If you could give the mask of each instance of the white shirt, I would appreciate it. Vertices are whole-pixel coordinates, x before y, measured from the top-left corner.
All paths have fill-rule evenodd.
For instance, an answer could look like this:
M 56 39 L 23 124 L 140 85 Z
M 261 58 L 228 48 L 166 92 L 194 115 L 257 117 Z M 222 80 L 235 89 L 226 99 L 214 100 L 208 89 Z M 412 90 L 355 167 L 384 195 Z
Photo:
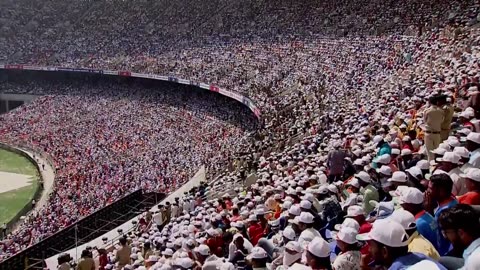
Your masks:
M 475 149 L 477 150 L 472 151 L 470 155 L 470 158 L 468 163 L 477 168 L 479 168 L 480 166 L 480 149 Z
M 360 270 L 361 255 L 360 251 L 349 251 L 344 253 L 340 253 L 336 258 L 332 266 L 334 270 Z
M 460 196 L 468 192 L 468 189 L 466 188 L 466 184 L 464 179 L 460 177 L 460 173 L 461 174 L 465 173 L 458 167 L 448 172 L 448 174 L 453 181 L 453 185 L 452 192 L 455 196 Z
M 480 269 L 480 238 L 478 238 L 469 245 L 465 250 L 463 254 L 463 258 L 465 259 L 465 263 L 463 267 L 459 269 L 462 270 L 476 270 Z
M 230 242 L 229 247 L 228 261 L 232 260 L 235 252 L 237 249 L 237 248 L 233 242 L 234 241 Z M 244 239 L 244 248 L 250 253 L 253 248 L 253 246 L 249 240 L 245 238 Z

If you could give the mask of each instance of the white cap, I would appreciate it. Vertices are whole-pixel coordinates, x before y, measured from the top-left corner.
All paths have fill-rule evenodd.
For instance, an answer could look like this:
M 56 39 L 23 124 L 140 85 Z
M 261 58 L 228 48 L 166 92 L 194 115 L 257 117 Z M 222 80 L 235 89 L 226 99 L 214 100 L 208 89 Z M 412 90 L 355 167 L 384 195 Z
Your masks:
M 428 160 L 421 159 L 423 160 L 419 160 L 416 165 L 418 167 L 422 170 L 428 170 L 430 169 L 430 165 L 428 161 Z
M 300 220 L 299 222 L 299 216 L 295 216 L 293 219 L 289 219 L 288 222 L 291 223 L 298 225 L 299 225 Z
M 290 240 L 293 240 L 297 237 L 296 236 L 295 232 L 292 227 L 289 226 L 285 228 L 282 233 L 282 236 Z
M 373 141 L 374 144 L 377 144 L 381 141 L 383 141 L 383 136 L 379 135 L 375 135 L 377 136 L 374 136 Z
M 300 203 L 300 208 L 305 209 L 311 209 L 312 205 L 312 203 L 310 201 L 306 200 L 302 200 Z
M 400 149 L 394 148 L 392 149 L 391 150 L 391 154 L 394 155 L 400 155 L 401 152 Z
M 150 255 L 146 261 L 149 262 L 157 262 L 159 260 L 158 256 L 154 255 Z
M 355 229 L 357 232 L 360 228 L 360 226 L 359 224 L 355 219 L 351 218 L 345 218 L 342 224 L 336 224 L 334 227 L 335 230 L 339 231 L 343 228 L 345 227 L 349 227 Z
M 350 185 L 357 188 L 360 188 L 360 184 L 358 179 L 356 178 L 351 179 L 348 183 L 348 185 Z
M 470 154 L 470 152 L 464 147 L 458 146 L 454 148 L 453 151 L 455 153 L 461 157 L 464 158 L 469 158 Z
M 216 229 L 212 228 L 211 228 L 206 231 L 208 235 L 213 236 L 214 236 L 218 235 L 218 231 Z
M 353 163 L 353 165 L 363 166 L 363 160 L 361 158 L 357 158 Z
M 391 167 L 384 165 L 382 165 L 378 170 L 377 168 L 377 172 L 381 174 L 389 176 L 393 174 L 392 173 Z
M 391 160 L 391 158 L 389 154 L 384 154 L 382 155 L 377 157 L 372 161 L 379 164 L 389 164 Z
M 466 174 L 460 174 L 460 177 L 473 180 L 473 181 L 480 182 L 480 169 L 476 168 L 470 168 L 472 169 L 468 169 Z
M 388 219 L 384 219 L 382 220 L 378 220 L 374 223 L 372 228 L 369 233 L 357 235 L 357 239 L 361 241 L 374 240 L 383 244 L 389 247 L 402 247 L 408 245 L 408 236 L 406 233 L 404 228 L 398 223 L 392 220 Z
M 370 183 L 371 181 L 370 176 L 367 172 L 363 171 L 358 172 L 360 173 L 353 175 L 357 178 L 365 182 Z
M 468 136 L 468 133 L 469 135 L 472 131 L 468 128 L 463 128 L 459 130 L 458 129 L 457 134 L 463 134 Z
M 163 252 L 162 250 L 162 255 L 171 256 L 173 256 L 173 250 L 169 248 L 166 248 Z
M 299 216 L 301 212 L 301 211 L 300 207 L 296 205 L 292 205 L 289 210 L 289 212 L 288 210 L 289 214 L 296 216 Z
M 410 168 L 405 170 L 407 172 L 416 179 L 419 180 L 423 177 L 423 176 L 422 172 L 420 168 L 416 166 L 414 166 Z
M 330 192 L 334 193 L 338 193 L 338 188 L 333 184 L 329 184 L 327 188 Z
M 180 257 L 182 258 L 177 258 L 174 263 L 174 265 L 176 265 L 180 266 L 185 269 L 191 269 L 194 264 L 193 260 L 188 257 Z
M 416 188 L 412 187 L 409 187 L 402 190 L 400 195 L 399 202 L 401 204 L 407 203 L 414 204 L 422 204 L 424 200 L 424 195 L 421 191 Z
M 387 180 L 389 181 L 387 182 L 396 182 L 403 183 L 407 182 L 407 178 L 406 174 L 402 171 L 397 171 L 393 173 L 391 178 Z
M 285 245 L 285 249 L 289 250 L 294 251 L 297 253 L 299 253 L 303 252 L 303 249 L 301 245 L 296 241 L 290 241 Z
M 310 224 L 314 222 L 314 216 L 310 213 L 306 212 L 302 212 L 299 217 L 299 222 L 303 223 Z
M 362 215 L 365 215 L 365 211 L 364 210 L 361 206 L 357 205 L 351 205 L 353 206 L 349 206 L 347 210 L 347 215 L 344 217 L 354 217 Z
M 370 205 L 374 206 L 377 211 L 377 215 L 376 218 L 377 220 L 386 218 L 392 214 L 394 210 L 394 203 L 393 201 L 379 202 L 372 200 L 370 200 L 369 203 Z
M 396 210 L 392 213 L 392 215 L 387 219 L 390 219 L 400 224 L 406 230 L 416 228 L 415 219 L 415 218 L 412 213 L 409 212 L 401 208 Z
M 443 156 L 447 151 L 447 149 L 443 148 L 439 146 L 439 147 L 433 150 L 432 153 L 434 154 Z
M 194 251 L 204 256 L 209 256 L 210 254 L 210 249 L 207 245 L 203 244 L 199 246 L 194 249 Z
M 282 206 L 282 209 L 288 210 L 292 206 L 292 202 L 290 201 L 284 201 L 281 206 Z
M 346 227 L 342 227 L 340 231 L 336 234 L 336 238 L 348 244 L 353 244 L 357 242 L 356 235 L 357 237 L 358 231 L 356 229 L 348 227 L 344 226 Z
M 266 214 L 265 210 L 262 208 L 255 210 L 254 212 L 256 216 L 262 216 Z
M 317 257 L 323 258 L 331 256 L 330 255 L 331 250 L 329 244 L 323 238 L 319 237 L 315 237 L 308 245 L 307 250 L 312 254 Z
M 471 132 L 471 133 L 467 135 L 466 139 L 468 140 L 466 141 L 471 141 L 476 143 L 479 144 L 480 144 L 480 133 L 476 132 Z
M 436 160 L 439 162 L 448 162 L 456 164 L 459 164 L 460 162 L 460 156 L 457 154 L 453 152 L 446 152 L 443 156 L 442 158 L 437 158 Z
M 401 156 L 411 155 L 412 153 L 412 151 L 411 150 L 406 148 L 407 149 L 402 149 L 401 152 Z
M 264 259 L 268 257 L 267 253 L 263 248 L 259 247 L 254 247 L 251 251 L 251 252 L 247 257 L 247 259 Z

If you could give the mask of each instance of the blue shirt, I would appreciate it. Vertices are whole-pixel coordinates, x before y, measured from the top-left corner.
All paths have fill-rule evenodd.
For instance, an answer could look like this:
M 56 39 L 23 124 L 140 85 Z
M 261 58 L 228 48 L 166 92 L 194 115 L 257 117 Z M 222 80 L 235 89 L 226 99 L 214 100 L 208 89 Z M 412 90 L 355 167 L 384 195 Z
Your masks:
M 389 270 L 399 270 L 406 269 L 410 266 L 415 264 L 421 261 L 426 260 L 434 262 L 440 270 L 447 270 L 444 266 L 435 261 L 421 253 L 408 253 L 408 254 L 402 257 L 397 258 L 393 263 L 388 269 Z
M 424 237 L 432 243 L 434 247 L 438 250 L 439 249 L 438 244 L 438 239 L 439 231 L 438 227 L 437 222 L 432 215 L 425 211 L 422 211 L 415 216 L 416 221 L 417 231 Z
M 447 254 L 451 248 L 451 244 L 442 234 L 440 228 L 437 231 L 438 238 L 438 242 L 437 249 L 440 255 L 443 256 Z M 439 217 L 441 212 L 446 209 L 450 208 L 458 204 L 458 202 L 455 198 L 448 203 L 444 205 L 437 207 L 434 212 L 435 214 L 435 219 L 437 223 L 438 228 L 439 227 L 438 223 L 438 219 Z

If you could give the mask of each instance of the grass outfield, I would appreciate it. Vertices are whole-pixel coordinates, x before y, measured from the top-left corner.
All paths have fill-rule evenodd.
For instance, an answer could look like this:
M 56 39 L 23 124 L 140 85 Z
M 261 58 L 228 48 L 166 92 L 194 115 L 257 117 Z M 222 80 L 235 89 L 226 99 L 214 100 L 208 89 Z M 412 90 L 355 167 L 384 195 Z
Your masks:
M 0 149 L 0 171 L 19 174 L 28 175 L 33 177 L 30 185 L 20 188 L 1 193 L 0 194 L 0 224 L 10 221 L 25 205 L 30 203 L 37 189 L 39 177 L 38 173 L 35 167 L 27 158 L 12 152 Z

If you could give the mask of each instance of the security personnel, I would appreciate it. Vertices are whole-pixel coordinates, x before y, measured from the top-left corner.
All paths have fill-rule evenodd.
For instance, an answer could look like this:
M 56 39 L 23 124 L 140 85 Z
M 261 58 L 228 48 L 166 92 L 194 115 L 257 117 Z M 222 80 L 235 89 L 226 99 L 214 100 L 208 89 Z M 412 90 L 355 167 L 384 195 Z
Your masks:
M 451 103 L 448 99 L 452 99 L 445 96 L 440 101 L 440 102 L 439 106 L 443 108 L 444 114 L 444 119 L 441 125 L 441 131 L 440 136 L 441 134 L 441 140 L 443 141 L 447 139 L 450 133 L 451 124 L 454 112 L 454 109 Z
M 442 96 L 437 95 L 430 98 L 428 102 L 432 105 L 428 108 L 427 108 L 424 114 L 425 132 L 425 145 L 429 161 L 434 158 L 432 151 L 438 147 L 441 142 L 441 137 L 440 133 L 442 129 L 442 124 L 445 118 L 445 113 L 443 109 L 438 106 L 440 99 L 441 101 Z

